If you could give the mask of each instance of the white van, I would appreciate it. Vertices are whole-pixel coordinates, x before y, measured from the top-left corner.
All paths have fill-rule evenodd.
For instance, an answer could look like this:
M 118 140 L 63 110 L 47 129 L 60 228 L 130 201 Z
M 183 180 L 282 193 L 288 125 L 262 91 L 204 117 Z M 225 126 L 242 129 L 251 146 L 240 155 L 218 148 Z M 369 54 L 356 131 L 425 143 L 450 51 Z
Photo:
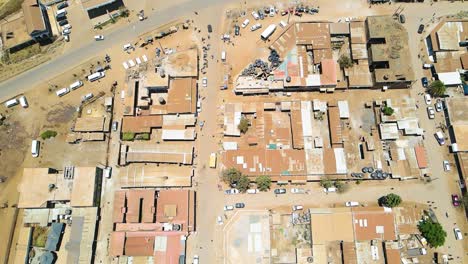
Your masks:
M 87 77 L 90 82 L 92 82 L 102 78 L 105 77 L 105 72 L 97 72 L 95 73 L 94 73 L 90 75 Z
M 17 99 L 10 99 L 12 100 L 8 100 L 5 104 L 5 106 L 9 108 L 14 106 L 18 104 L 19 103 Z
M 70 92 L 69 88 L 63 88 L 57 91 L 56 92 L 57 96 L 61 97 L 69 93 Z
M 124 45 L 123 46 L 123 50 L 126 51 L 130 49 L 133 49 L 133 46 L 129 43 Z
M 88 100 L 92 98 L 94 96 L 93 93 L 89 93 L 85 95 L 82 97 L 82 100 L 83 102 Z
M 29 106 L 27 101 L 25 97 L 26 96 L 21 96 L 19 99 L 19 101 L 21 105 L 23 108 L 27 108 Z
M 345 203 L 345 206 L 348 207 L 354 207 L 359 206 L 359 202 L 351 201 L 349 201 Z
M 36 157 L 35 158 L 39 156 L 40 142 L 37 140 L 32 140 L 31 150 L 32 156 L 32 157 Z
M 83 86 L 83 82 L 81 81 L 77 81 L 75 82 L 70 85 L 70 89 L 73 90 L 75 90 L 82 86 Z
M 221 55 L 221 59 L 222 61 L 226 61 L 226 52 L 224 51 L 222 51 Z
M 242 26 L 242 28 L 248 27 L 246 26 L 250 23 L 249 19 L 245 19 L 241 26 Z
M 282 28 L 285 28 L 287 25 L 287 23 L 282 20 L 281 20 L 279 24 Z
M 197 100 L 197 113 L 200 113 L 201 111 L 201 100 Z
M 432 64 L 429 64 L 425 63 L 424 65 L 423 63 L 423 68 L 426 69 L 430 69 L 432 66 Z
M 444 145 L 445 143 L 445 138 L 444 134 L 440 131 L 437 131 L 434 135 L 436 139 L 440 145 Z

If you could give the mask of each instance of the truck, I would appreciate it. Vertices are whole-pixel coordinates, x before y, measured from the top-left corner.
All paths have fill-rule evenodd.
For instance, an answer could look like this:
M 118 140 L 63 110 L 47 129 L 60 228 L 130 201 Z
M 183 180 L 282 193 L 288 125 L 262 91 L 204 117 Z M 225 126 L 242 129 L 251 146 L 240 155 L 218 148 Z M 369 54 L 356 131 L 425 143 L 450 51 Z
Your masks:
M 267 40 L 274 32 L 276 29 L 276 25 L 274 24 L 269 25 L 266 29 L 265 29 L 261 35 L 261 37 L 263 40 Z
M 32 157 L 36 157 L 35 158 L 39 156 L 40 142 L 37 140 L 32 140 L 31 150 L 32 156 Z
M 216 163 L 217 159 L 216 152 L 215 154 L 214 152 L 210 154 L 209 167 L 212 168 L 216 168 Z
M 226 51 L 222 51 L 221 55 L 221 59 L 222 61 L 226 61 Z

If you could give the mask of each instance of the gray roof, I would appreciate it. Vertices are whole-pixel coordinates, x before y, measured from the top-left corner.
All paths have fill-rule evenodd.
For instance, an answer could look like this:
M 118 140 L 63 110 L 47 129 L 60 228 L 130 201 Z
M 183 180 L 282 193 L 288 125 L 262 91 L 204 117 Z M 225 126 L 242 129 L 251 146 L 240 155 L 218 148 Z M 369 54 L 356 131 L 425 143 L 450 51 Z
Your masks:
M 50 264 L 54 263 L 56 258 L 54 253 L 49 251 L 44 251 L 40 258 L 40 263 L 43 264 Z
M 84 217 L 78 216 L 74 216 L 72 225 L 71 230 L 69 242 L 65 245 L 65 249 L 69 252 L 67 259 L 67 263 L 73 264 L 79 262 L 80 252 L 80 246 L 82 239 Z
M 49 231 L 45 247 L 46 250 L 53 251 L 57 251 L 58 249 L 59 244 L 63 231 L 65 224 L 63 223 L 52 223 L 52 224 Z

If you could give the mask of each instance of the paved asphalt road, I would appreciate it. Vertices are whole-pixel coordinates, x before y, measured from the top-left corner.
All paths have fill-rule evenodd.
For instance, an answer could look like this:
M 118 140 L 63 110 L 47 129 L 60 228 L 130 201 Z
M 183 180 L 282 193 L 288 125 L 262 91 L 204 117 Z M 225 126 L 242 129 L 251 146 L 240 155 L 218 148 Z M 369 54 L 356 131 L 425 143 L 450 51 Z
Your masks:
M 0 99 L 5 100 L 9 97 L 32 88 L 39 83 L 49 79 L 78 65 L 82 62 L 90 59 L 105 50 L 116 44 L 124 44 L 133 39 L 146 32 L 177 19 L 183 19 L 185 15 L 209 6 L 224 4 L 231 2 L 233 0 L 191 0 L 175 6 L 171 6 L 170 10 L 164 9 L 149 13 L 148 19 L 141 22 L 139 21 L 133 22 L 126 26 L 109 33 L 104 41 L 96 42 L 95 41 L 89 42 L 78 49 L 72 50 L 46 63 L 40 65 L 32 69 L 4 82 L 0 83 Z

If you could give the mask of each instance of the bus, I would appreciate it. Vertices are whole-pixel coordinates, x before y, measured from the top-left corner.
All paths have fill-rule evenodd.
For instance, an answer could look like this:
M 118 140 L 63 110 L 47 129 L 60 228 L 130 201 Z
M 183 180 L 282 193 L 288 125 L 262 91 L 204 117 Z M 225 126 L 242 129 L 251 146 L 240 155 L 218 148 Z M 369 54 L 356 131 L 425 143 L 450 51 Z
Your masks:
M 39 156 L 40 142 L 37 140 L 32 140 L 31 150 L 32 156 L 32 157 L 36 157 L 35 158 Z
M 276 25 L 274 24 L 270 24 L 272 25 L 269 25 L 261 35 L 261 37 L 263 40 L 267 40 L 274 32 L 276 29 Z
M 215 154 L 214 152 L 210 154 L 209 167 L 212 168 L 216 168 L 216 163 L 217 159 L 216 152 Z

